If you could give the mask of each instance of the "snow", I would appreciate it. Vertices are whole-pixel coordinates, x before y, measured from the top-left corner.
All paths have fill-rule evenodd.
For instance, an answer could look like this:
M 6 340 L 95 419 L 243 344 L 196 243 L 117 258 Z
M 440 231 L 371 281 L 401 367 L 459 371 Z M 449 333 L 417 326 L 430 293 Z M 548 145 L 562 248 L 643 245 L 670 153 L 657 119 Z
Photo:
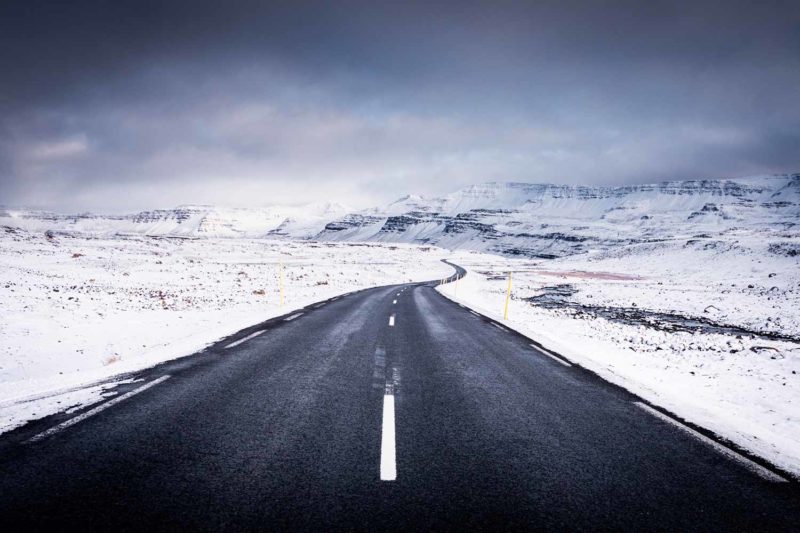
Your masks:
M 319 203 L 299 206 L 271 206 L 259 208 L 234 208 L 199 205 L 184 205 L 171 209 L 161 209 L 126 215 L 99 215 L 91 214 L 67 215 L 21 209 L 0 209 L 0 225 L 35 231 L 51 231 L 110 237 L 119 234 L 140 234 L 152 236 L 168 236 L 222 238 L 259 238 L 272 235 L 299 238 L 308 238 L 321 232 L 329 221 L 350 211 L 348 207 L 334 203 Z
M 250 325 L 336 295 L 373 286 L 435 279 L 452 273 L 452 268 L 440 262 L 445 252 L 437 248 L 402 245 L 313 243 L 281 240 L 154 238 L 144 236 L 88 237 L 75 234 L 60 234 L 54 237 L 12 228 L 0 228 L 0 305 L 4 311 L 0 323 L 0 431 L 11 429 L 33 418 L 56 412 L 65 406 L 99 399 L 104 380 L 202 350 L 207 345 Z M 280 262 L 284 267 L 285 305 L 279 306 L 278 275 Z M 88 384 L 97 384 L 91 390 L 80 392 L 75 389 Z
M 72 389 L 65 389 L 37 395 L 33 394 L 23 398 L 17 398 L 0 403 L 0 432 L 11 430 L 27 420 L 34 420 L 50 414 L 63 411 L 68 414 L 84 406 L 96 403 L 116 394 L 112 389 L 120 384 L 132 382 L 132 380 L 113 380 L 102 384 L 83 386 Z
M 666 243 L 655 245 L 635 245 L 618 250 L 546 261 L 511 259 L 475 252 L 455 252 L 449 259 L 469 270 L 460 282 L 439 287 L 441 293 L 494 318 L 541 343 L 546 348 L 649 400 L 794 474 L 800 475 L 800 315 L 800 259 L 767 253 L 768 244 L 758 232 L 736 234 L 737 247 L 697 247 Z M 686 322 L 687 331 L 667 330 L 663 319 L 631 319 L 631 312 L 623 316 L 623 311 L 667 313 L 680 324 L 680 317 L 710 319 L 735 331 L 692 331 L 693 321 Z M 553 293 L 548 287 L 568 285 L 570 294 L 556 307 L 537 304 L 527 299 Z M 508 271 L 513 272 L 509 320 L 502 321 Z M 627 321 L 614 320 L 615 311 Z
M 797 236 L 796 222 L 800 216 L 800 174 L 788 175 L 760 176 L 730 180 L 700 180 L 614 187 L 595 187 L 518 183 L 486 183 L 472 186 L 439 198 L 407 196 L 383 208 L 373 208 L 335 220 L 316 236 L 316 240 L 427 243 L 451 249 L 468 249 L 506 255 L 521 255 L 531 257 L 556 257 L 579 254 L 633 243 L 680 239 L 686 240 L 706 233 L 735 232 L 742 227 L 751 230 L 758 228 L 774 233 L 793 232 Z

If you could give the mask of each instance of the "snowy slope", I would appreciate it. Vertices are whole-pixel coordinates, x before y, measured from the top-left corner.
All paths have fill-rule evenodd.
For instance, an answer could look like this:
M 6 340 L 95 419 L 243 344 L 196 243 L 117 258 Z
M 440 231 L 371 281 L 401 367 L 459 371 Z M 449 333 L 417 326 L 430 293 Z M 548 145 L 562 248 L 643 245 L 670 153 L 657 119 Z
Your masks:
M 726 232 L 741 227 L 776 232 L 791 231 L 800 216 L 800 174 L 724 180 L 689 181 L 619 187 L 560 186 L 519 183 L 488 183 L 469 187 L 441 198 L 405 197 L 381 209 L 372 209 L 345 216 L 328 224 L 316 240 L 427 243 L 453 249 L 468 249 L 510 255 L 550 258 L 641 242 L 691 238 L 697 234 Z
M 129 215 L 96 215 L 92 214 L 66 215 L 20 209 L 0 209 L 0 225 L 33 231 L 49 231 L 108 236 L 119 234 L 140 234 L 154 236 L 225 238 L 257 238 L 282 236 L 297 238 L 307 238 L 320 232 L 330 220 L 347 212 L 348 208 L 338 204 L 325 203 L 299 206 L 273 206 L 262 208 L 226 208 L 210 206 L 182 206 L 172 209 L 145 211 Z
M 472 186 L 442 197 L 406 196 L 388 205 L 355 212 L 335 203 L 239 209 L 208 206 L 189 206 L 118 216 L 94 215 L 65 215 L 17 209 L 0 210 L 0 225 L 35 231 L 54 231 L 100 235 L 135 234 L 188 237 L 258 238 L 276 237 L 345 242 L 370 241 L 436 245 L 451 249 L 465 249 L 532 258 L 552 258 L 592 252 L 638 243 L 686 240 L 703 236 L 727 234 L 743 227 L 764 232 L 767 238 L 787 232 L 794 236 L 800 213 L 800 174 L 733 179 L 680 181 L 618 187 L 595 187 L 518 183 L 487 183 Z

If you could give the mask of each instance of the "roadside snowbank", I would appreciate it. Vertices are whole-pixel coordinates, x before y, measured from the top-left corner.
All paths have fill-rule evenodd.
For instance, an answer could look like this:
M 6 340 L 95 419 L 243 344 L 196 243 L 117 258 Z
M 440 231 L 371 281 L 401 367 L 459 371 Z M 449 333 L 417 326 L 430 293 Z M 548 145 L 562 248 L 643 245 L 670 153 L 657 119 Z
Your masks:
M 783 335 L 797 339 L 800 319 L 800 265 L 796 257 L 775 257 L 710 249 L 690 250 L 679 246 L 667 245 L 658 247 L 638 247 L 623 253 L 581 256 L 552 261 L 506 259 L 478 253 L 458 252 L 449 259 L 468 270 L 468 275 L 457 283 L 439 287 L 441 293 L 501 321 L 509 271 L 514 271 L 508 325 L 595 373 L 800 476 L 800 342 L 773 337 Z
M 53 236 L 0 227 L 0 305 L 4 311 L 0 320 L 0 431 L 8 430 L 29 420 L 62 410 L 64 406 L 97 399 L 102 392 L 97 386 L 82 391 L 76 389 L 203 349 L 206 345 L 250 325 L 336 295 L 373 286 L 439 278 L 452 273 L 452 268 L 440 262 L 444 252 L 437 248 L 402 245 L 316 243 L 279 240 L 210 239 L 194 240 L 137 236 L 94 238 L 66 235 Z M 285 304 L 279 305 L 279 263 L 283 264 Z M 54 398 L 53 393 L 69 391 L 70 396 Z

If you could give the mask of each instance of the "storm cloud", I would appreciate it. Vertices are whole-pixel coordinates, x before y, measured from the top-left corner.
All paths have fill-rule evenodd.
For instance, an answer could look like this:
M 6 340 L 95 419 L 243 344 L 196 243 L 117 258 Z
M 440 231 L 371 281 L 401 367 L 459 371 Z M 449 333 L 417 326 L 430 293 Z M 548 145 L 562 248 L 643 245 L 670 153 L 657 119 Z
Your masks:
M 191 203 L 250 205 L 332 200 L 361 206 L 388 201 L 407 193 L 436 194 L 488 180 L 597 184 L 613 184 L 799 171 L 800 162 L 800 3 L 786 2 L 368 2 L 23 2 L 5 2 L 0 12 L 0 204 L 34 206 L 62 210 L 128 210 Z

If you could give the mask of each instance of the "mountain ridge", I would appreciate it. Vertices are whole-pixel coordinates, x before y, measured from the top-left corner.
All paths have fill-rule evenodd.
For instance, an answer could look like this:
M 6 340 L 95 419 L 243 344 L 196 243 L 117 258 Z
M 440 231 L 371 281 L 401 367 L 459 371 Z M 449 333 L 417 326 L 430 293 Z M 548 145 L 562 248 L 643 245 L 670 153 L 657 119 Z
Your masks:
M 157 209 L 126 215 L 64 215 L 43 211 L 0 208 L 0 224 L 30 230 L 109 234 L 136 234 L 201 238 L 282 238 L 330 241 L 373 241 L 436 245 L 452 249 L 464 248 L 502 254 L 549 258 L 588 252 L 594 249 L 694 234 L 729 232 L 739 226 L 784 231 L 793 230 L 800 218 L 800 173 L 740 178 L 691 180 L 616 186 L 594 186 L 492 181 L 468 186 L 443 196 L 406 195 L 386 205 L 354 211 L 342 205 L 328 202 L 298 206 L 272 206 L 256 208 L 185 204 L 172 209 Z

